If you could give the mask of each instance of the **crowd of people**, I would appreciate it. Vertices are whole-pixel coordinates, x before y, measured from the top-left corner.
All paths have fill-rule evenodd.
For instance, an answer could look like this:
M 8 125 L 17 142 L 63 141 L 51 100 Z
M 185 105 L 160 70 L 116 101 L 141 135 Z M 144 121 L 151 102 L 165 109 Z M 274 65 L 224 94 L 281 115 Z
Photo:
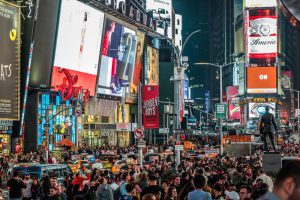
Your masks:
M 271 200 L 287 200 L 300 199 L 300 192 L 298 198 L 294 198 L 300 188 L 300 163 L 295 163 L 293 169 L 287 168 L 282 168 L 282 175 L 279 174 L 277 178 L 267 175 L 262 168 L 262 158 L 259 152 L 258 150 L 256 154 L 238 157 L 220 156 L 216 158 L 211 158 L 207 157 L 200 159 L 195 159 L 191 160 L 183 158 L 180 164 L 176 168 L 174 162 L 165 160 L 155 160 L 153 164 L 148 167 L 137 165 L 127 171 L 118 172 L 114 174 L 109 170 L 90 169 L 86 166 L 82 166 L 73 177 L 65 176 L 61 184 L 55 176 L 50 177 L 44 173 L 41 181 L 29 174 L 20 175 L 17 171 L 13 171 L 10 179 L 6 176 L 10 199 L 73 200 L 81 199 L 94 200 L 208 200 L 249 200 L 263 198 Z M 117 147 L 100 147 L 95 149 L 81 148 L 75 151 L 71 151 L 61 159 L 56 159 L 54 155 L 50 156 L 48 162 L 57 163 L 63 163 L 73 155 L 82 153 L 93 154 L 96 156 L 110 152 L 121 156 L 127 153 L 137 153 L 137 148 L 133 146 L 123 148 Z M 25 155 L 21 155 L 1 158 L 1 164 L 2 168 L 6 169 L 19 162 L 46 162 L 43 154 L 38 152 Z M 288 145 L 282 148 L 282 154 L 298 151 L 294 146 Z M 151 146 L 156 151 L 162 151 L 168 147 L 167 146 Z M 279 194 L 275 193 L 270 193 L 270 191 L 282 190 L 282 184 L 287 184 L 286 189 Z M 277 199 L 272 197 L 268 198 L 263 195 L 276 195 Z M 285 194 L 285 198 L 279 196 Z M 289 173 L 293 170 L 293 174 Z M 293 189 L 291 184 L 294 184 Z

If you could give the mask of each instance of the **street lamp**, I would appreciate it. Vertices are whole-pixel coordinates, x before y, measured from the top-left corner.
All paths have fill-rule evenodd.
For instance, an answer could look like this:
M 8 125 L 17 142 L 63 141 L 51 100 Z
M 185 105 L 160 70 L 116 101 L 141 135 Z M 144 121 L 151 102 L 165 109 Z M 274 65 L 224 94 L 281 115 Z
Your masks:
M 222 65 L 221 65 L 217 63 L 206 63 L 204 62 L 194 63 L 194 65 L 198 65 L 211 66 L 217 67 L 219 69 L 220 83 L 220 104 L 224 103 L 223 102 L 222 98 L 223 84 L 222 86 L 223 78 L 223 68 L 229 66 L 230 66 L 237 63 L 245 63 L 245 61 L 238 61 L 240 62 L 236 62 L 226 63 Z M 220 128 L 219 126 L 220 132 L 220 150 L 221 156 L 223 153 L 223 148 L 222 141 L 223 137 L 222 126 L 222 119 L 220 119 Z

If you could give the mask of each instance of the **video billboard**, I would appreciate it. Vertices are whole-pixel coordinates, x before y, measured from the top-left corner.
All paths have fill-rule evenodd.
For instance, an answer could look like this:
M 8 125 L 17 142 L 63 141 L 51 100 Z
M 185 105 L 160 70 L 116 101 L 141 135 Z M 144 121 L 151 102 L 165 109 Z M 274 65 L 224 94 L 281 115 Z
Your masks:
M 227 95 L 228 109 L 228 119 L 235 120 L 239 120 L 241 117 L 239 102 L 238 94 L 239 86 L 229 86 L 226 91 Z
M 145 58 L 145 85 L 159 85 L 159 51 L 156 49 L 149 46 L 147 46 Z
M 245 18 L 246 20 L 245 28 L 246 34 L 246 53 L 249 60 L 250 64 L 254 64 L 260 60 L 268 60 L 272 59 L 273 60 L 277 57 L 278 47 L 277 23 L 277 17 L 275 9 L 266 9 L 246 10 Z
M 140 84 L 141 75 L 143 67 L 143 61 L 144 45 L 145 35 L 143 32 L 137 31 L 137 38 L 136 53 L 134 69 L 133 78 L 131 82 L 130 81 L 130 86 L 127 91 L 126 97 L 126 101 L 129 103 L 135 103 L 137 102 L 138 90 L 139 82 Z
M 0 58 L 0 120 L 6 119 L 7 120 L 19 120 L 19 104 L 20 98 L 19 94 L 20 76 L 19 77 L 20 71 L 20 8 L 11 4 L 0 2 L 0 47 L 1 51 Z
M 107 95 L 118 96 L 121 98 L 124 86 L 128 86 L 129 88 L 129 83 L 133 80 L 134 68 L 135 64 L 136 50 L 137 39 L 136 32 L 114 21 L 108 19 L 106 20 L 105 31 L 101 55 L 101 60 L 100 73 L 98 83 L 98 94 Z
M 252 94 L 264 94 L 277 93 L 277 72 L 276 67 L 248 67 L 247 70 L 247 93 Z
M 61 68 L 67 69 L 72 76 L 78 75 L 78 80 L 76 86 L 81 86 L 85 89 L 89 90 L 91 96 L 94 96 L 97 78 L 98 66 L 101 45 L 104 16 L 105 14 L 89 6 L 74 0 L 65 0 L 61 2 L 61 7 L 55 54 L 54 65 L 52 73 L 52 82 L 51 87 L 55 89 L 63 83 L 64 75 L 60 71 Z
M 172 0 L 147 0 L 146 3 L 146 9 L 148 12 L 152 12 L 153 16 L 153 20 L 157 21 L 156 22 L 156 31 L 161 34 L 168 37 L 168 38 L 172 39 L 173 35 L 172 30 Z
M 250 103 L 248 104 L 249 108 L 248 107 L 249 111 L 249 118 L 258 118 L 266 112 L 266 106 L 268 106 L 270 110 L 269 112 L 275 115 L 276 104 L 273 102 L 271 103 Z

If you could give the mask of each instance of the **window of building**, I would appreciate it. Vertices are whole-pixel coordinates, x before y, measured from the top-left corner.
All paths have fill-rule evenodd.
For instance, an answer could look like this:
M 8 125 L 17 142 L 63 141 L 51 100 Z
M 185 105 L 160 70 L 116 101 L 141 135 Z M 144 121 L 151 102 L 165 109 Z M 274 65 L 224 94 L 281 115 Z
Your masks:
M 176 35 L 178 35 L 178 29 L 175 30 Z
M 180 25 L 180 21 L 181 20 L 177 19 L 177 25 Z

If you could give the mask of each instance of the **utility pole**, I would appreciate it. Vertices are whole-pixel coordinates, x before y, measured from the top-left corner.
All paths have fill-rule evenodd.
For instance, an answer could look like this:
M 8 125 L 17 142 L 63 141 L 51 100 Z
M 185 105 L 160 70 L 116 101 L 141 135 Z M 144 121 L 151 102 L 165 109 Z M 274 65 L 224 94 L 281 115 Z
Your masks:
M 139 83 L 138 88 L 138 125 L 137 123 L 138 128 L 142 129 L 142 85 L 143 84 Z M 142 149 L 143 151 L 142 144 L 142 138 L 138 138 L 138 148 L 139 162 L 141 169 L 143 166 L 143 153 Z

